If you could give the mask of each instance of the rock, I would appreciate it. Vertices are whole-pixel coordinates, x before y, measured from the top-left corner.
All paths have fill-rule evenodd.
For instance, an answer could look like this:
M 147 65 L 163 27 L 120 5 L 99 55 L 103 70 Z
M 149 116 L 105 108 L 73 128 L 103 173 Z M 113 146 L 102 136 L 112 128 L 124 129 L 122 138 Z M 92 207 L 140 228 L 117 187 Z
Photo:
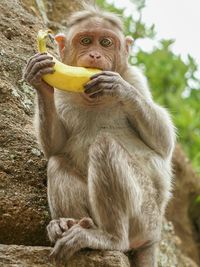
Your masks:
M 173 224 L 170 222 L 165 220 L 163 223 L 162 236 L 160 244 L 158 267 L 198 267 L 198 265 L 192 260 L 185 255 L 183 253 L 182 248 L 181 250 L 182 244 L 180 238 L 176 236 Z
M 9 245 L 11 246 L 5 245 L 0 245 L 0 267 L 43 267 L 47 267 L 45 266 L 52 267 L 56 265 L 50 262 L 49 256 L 51 247 L 39 247 L 23 246 Z M 76 254 L 75 254 L 67 264 L 65 264 L 65 267 L 108 267 L 130 267 L 129 261 L 127 256 L 120 252 L 116 251 L 82 251 Z
M 173 156 L 173 161 L 175 174 L 174 181 L 174 187 L 172 200 L 170 202 L 166 214 L 168 219 L 173 222 L 175 229 L 177 235 L 184 241 L 181 246 L 182 250 L 190 257 L 193 259 L 200 265 L 199 257 L 200 253 L 200 244 L 199 246 L 199 250 L 196 241 L 200 241 L 200 235 L 198 239 L 198 234 L 195 230 L 192 220 L 194 224 L 196 223 L 195 218 L 190 218 L 191 212 L 191 205 L 195 197 L 200 194 L 200 179 L 194 171 L 190 162 L 183 151 L 179 144 L 177 146 Z M 196 212 L 199 209 L 196 207 Z M 200 216 L 200 211 L 198 212 L 199 216 Z
M 43 27 L 40 19 L 27 12 L 22 6 L 21 1 L 16 0 L 12 0 L 12 6 L 8 0 L 0 1 L 0 45 L 1 49 L 0 60 L 0 70 L 1 74 L 0 81 L 0 144 L 1 142 L 0 151 L 0 243 L 13 244 L 36 245 L 48 245 L 45 228 L 49 220 L 46 193 L 46 162 L 37 147 L 38 147 L 31 125 L 32 125 L 34 90 L 29 86 L 22 82 L 22 71 L 28 58 L 36 52 L 36 35 L 38 30 Z
M 0 267 L 44 267 L 46 266 L 51 267 L 55 266 L 50 260 L 49 256 L 51 249 L 50 247 L 40 247 L 8 245 L 0 245 Z M 184 255 L 180 249 L 180 239 L 175 235 L 174 230 L 173 223 L 165 221 L 163 224 L 162 239 L 160 243 L 160 248 L 158 260 L 158 267 L 198 267 L 198 265 L 189 258 Z M 66 267 L 123 267 L 130 267 L 128 256 L 118 251 L 106 251 L 88 250 L 84 250 L 75 254 L 65 266 Z
M 52 267 L 56 265 L 50 260 L 49 256 L 51 249 L 50 247 L 46 247 L 7 245 L 0 245 L 0 267 L 47 267 L 45 266 Z M 124 254 L 118 251 L 101 251 L 85 250 L 77 253 L 66 263 L 64 267 L 112 267 L 130 267 L 128 257 Z M 163 255 L 162 251 L 159 255 L 158 267 L 198 267 L 192 260 L 183 255 L 175 254 L 173 250 L 168 249 Z

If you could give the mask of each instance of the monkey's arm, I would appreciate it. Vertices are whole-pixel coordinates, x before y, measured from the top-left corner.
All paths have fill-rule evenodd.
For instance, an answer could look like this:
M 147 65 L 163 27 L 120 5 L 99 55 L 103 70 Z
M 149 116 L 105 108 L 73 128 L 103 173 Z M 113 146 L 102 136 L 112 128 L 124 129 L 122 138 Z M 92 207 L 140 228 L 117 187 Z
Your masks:
M 46 97 L 39 92 L 37 92 L 35 122 L 36 133 L 39 141 L 40 146 L 41 146 L 45 156 L 47 158 L 57 153 L 61 150 L 66 139 L 66 132 L 64 127 L 57 114 L 53 94 L 50 96 Z
M 48 84 L 42 79 L 43 75 L 48 74 L 54 73 L 53 65 L 54 67 L 55 63 L 53 62 L 53 58 L 46 53 L 37 53 L 31 57 L 28 61 L 26 66 L 24 70 L 24 79 L 32 86 L 36 89 L 37 99 L 36 98 L 35 119 L 35 127 L 39 143 L 40 144 L 45 155 L 48 159 L 52 155 L 53 155 L 60 151 L 65 138 L 65 131 L 63 126 L 57 115 L 54 100 L 54 88 Z
M 174 127 L 170 118 L 170 117 L 165 109 L 161 107 L 154 103 L 151 99 L 147 99 L 142 95 L 138 91 L 137 89 L 132 86 L 128 88 L 126 92 L 122 92 L 123 107 L 127 115 L 128 120 L 130 124 L 138 133 L 143 142 L 163 157 L 169 156 L 172 152 L 174 147 L 175 139 L 175 134 Z
M 138 133 L 143 141 L 145 143 L 159 154 L 164 157 L 170 155 L 173 150 L 176 137 L 175 132 L 175 128 L 167 111 L 163 108 L 155 103 L 152 99 L 151 95 L 146 79 L 140 71 L 135 67 L 129 67 L 124 75 L 124 79 L 130 83 L 125 84 L 119 88 L 119 94 L 123 101 L 124 105 L 124 109 L 127 114 L 128 120 L 131 126 L 136 129 Z
M 107 71 L 105 71 L 92 77 L 91 81 L 85 85 L 85 91 L 91 98 L 100 95 L 110 95 L 120 100 L 122 104 L 130 125 L 137 132 L 144 143 L 163 157 L 169 156 L 173 150 L 175 139 L 175 133 L 173 125 L 169 116 L 166 110 L 153 102 L 148 87 L 137 72 L 136 74 L 132 68 L 124 77 L 124 80 L 118 73 Z

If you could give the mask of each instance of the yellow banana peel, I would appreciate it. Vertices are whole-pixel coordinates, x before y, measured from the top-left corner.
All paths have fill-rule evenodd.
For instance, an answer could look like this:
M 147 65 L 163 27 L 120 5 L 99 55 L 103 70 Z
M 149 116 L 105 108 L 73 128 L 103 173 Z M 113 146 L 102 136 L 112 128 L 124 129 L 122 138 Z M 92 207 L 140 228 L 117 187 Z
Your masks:
M 70 66 L 62 63 L 50 54 L 53 58 L 53 60 L 55 63 L 54 67 L 53 67 L 55 71 L 53 74 L 46 74 L 42 77 L 45 82 L 54 87 L 61 90 L 75 92 L 81 92 L 85 91 L 83 85 L 89 81 L 91 76 L 97 73 L 101 72 L 101 70 L 97 69 Z M 39 52 L 47 52 L 46 42 L 46 38 L 48 37 L 51 32 L 51 30 L 40 30 L 37 37 L 38 49 Z

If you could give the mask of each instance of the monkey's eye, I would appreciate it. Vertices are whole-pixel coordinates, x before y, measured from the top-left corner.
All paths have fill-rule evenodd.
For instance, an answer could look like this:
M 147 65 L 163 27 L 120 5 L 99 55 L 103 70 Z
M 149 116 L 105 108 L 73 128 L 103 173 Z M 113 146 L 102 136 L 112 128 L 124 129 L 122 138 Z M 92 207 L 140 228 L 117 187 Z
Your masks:
M 104 47 L 108 47 L 112 45 L 113 43 L 111 39 L 107 38 L 103 38 L 100 42 L 100 44 Z
M 87 37 L 85 37 L 81 39 L 80 42 L 82 45 L 88 45 L 92 43 L 92 42 L 91 38 Z

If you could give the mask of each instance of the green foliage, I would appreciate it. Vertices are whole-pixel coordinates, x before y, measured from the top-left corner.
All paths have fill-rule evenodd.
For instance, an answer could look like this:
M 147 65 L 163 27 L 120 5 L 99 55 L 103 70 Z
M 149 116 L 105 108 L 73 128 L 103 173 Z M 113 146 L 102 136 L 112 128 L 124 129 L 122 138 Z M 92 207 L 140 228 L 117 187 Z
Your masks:
M 197 196 L 196 200 L 195 198 L 195 203 L 198 204 L 200 204 L 200 194 L 199 196 Z
M 170 49 L 170 45 L 174 42 L 171 40 L 162 40 L 160 48 L 155 48 L 151 53 L 145 52 L 141 50 L 136 54 L 137 64 L 141 67 L 143 67 L 145 73 L 149 81 L 150 86 L 153 90 L 154 97 L 161 103 L 165 105 L 165 106 L 169 106 L 171 101 L 171 96 L 178 97 L 180 98 L 182 93 L 184 89 L 187 85 L 187 79 L 185 78 L 188 68 L 179 56 L 174 55 Z
M 127 35 L 128 35 L 132 36 L 134 40 L 136 40 L 140 38 L 148 37 L 153 38 L 154 34 L 155 36 L 154 25 L 147 27 L 142 21 L 142 14 L 141 12 L 145 2 L 144 0 L 137 0 L 131 1 L 135 3 L 136 3 L 138 10 L 139 17 L 140 18 L 136 19 L 132 16 L 124 16 L 124 11 L 126 10 L 122 8 L 122 9 L 117 8 L 113 5 L 108 3 L 104 0 L 96 0 L 97 5 L 98 5 L 104 10 L 105 10 L 116 13 L 117 14 L 123 18 L 125 33 Z
M 137 64 L 142 67 L 147 77 L 153 93 L 154 99 L 162 105 L 170 109 L 174 122 L 178 129 L 178 134 L 179 140 L 183 145 L 187 153 L 192 160 L 196 169 L 200 172 L 199 165 L 200 167 L 200 111 L 199 107 L 200 99 L 200 90 L 195 90 L 189 86 L 191 82 L 196 83 L 197 81 L 195 77 L 196 66 L 194 66 L 194 62 L 190 58 L 186 64 L 180 57 L 176 55 L 170 50 L 171 40 L 167 41 L 161 41 L 161 48 L 155 48 L 150 54 L 141 50 L 136 54 Z M 187 88 L 189 93 L 189 97 L 184 97 L 184 93 Z
M 191 160 L 196 170 L 200 173 L 200 93 L 200 82 L 196 77 L 197 65 L 192 57 L 188 56 L 187 62 L 184 62 L 179 55 L 175 55 L 171 49 L 171 48 L 175 40 L 161 40 L 158 46 L 154 48 L 151 52 L 146 52 L 140 49 L 130 60 L 133 64 L 137 64 L 141 68 L 148 79 L 155 100 L 163 106 L 169 108 L 178 131 L 178 137 L 184 148 Z M 142 11 L 145 4 L 145 0 L 132 0 L 132 2 L 136 4 L 139 16 L 139 20 L 135 20 L 132 16 L 127 17 L 123 17 L 124 11 L 123 9 L 118 9 L 112 5 L 108 4 L 103 0 L 97 0 L 98 3 L 107 10 L 120 14 L 124 20 L 126 34 L 131 35 L 134 39 L 143 38 L 153 38 L 155 34 L 153 24 L 149 29 L 142 21 Z

